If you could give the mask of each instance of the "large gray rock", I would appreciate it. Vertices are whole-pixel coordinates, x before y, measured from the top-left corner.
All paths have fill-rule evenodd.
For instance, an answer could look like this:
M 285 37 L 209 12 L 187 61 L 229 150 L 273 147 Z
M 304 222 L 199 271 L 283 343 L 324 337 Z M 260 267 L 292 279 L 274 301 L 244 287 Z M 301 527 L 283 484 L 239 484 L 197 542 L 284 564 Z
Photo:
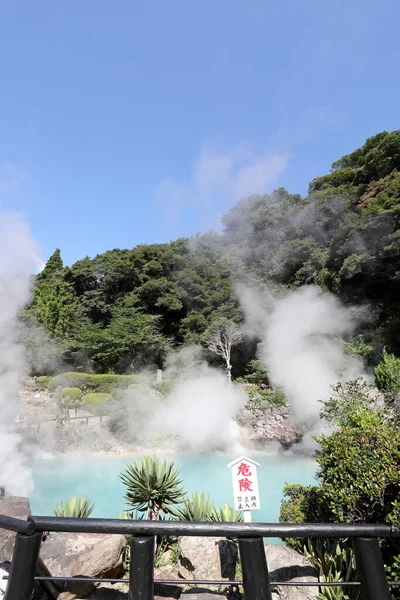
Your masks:
M 223 579 L 230 580 L 234 579 L 236 566 L 237 552 L 237 547 L 233 542 L 212 537 L 183 537 L 180 542 L 181 551 L 179 561 L 178 576 L 183 579 L 201 580 L 208 579 Z
M 62 533 L 56 537 L 48 539 L 43 543 L 41 550 L 41 557 L 53 576 L 62 576 L 75 577 L 79 576 L 116 578 L 123 574 L 123 555 L 126 541 L 123 535 L 90 534 Z M 95 587 L 92 582 L 75 582 L 67 585 L 63 593 L 59 595 L 59 600 L 72 600 L 78 597 L 82 598 L 88 595 Z
M 12 497 L 5 498 L 0 501 L 0 514 L 7 516 L 25 520 L 31 515 L 29 499 L 24 497 L 10 496 Z M 16 533 L 0 529 L 0 560 L 11 560 L 12 556 Z
M 316 571 L 309 560 L 306 557 L 287 547 L 282 545 L 266 545 L 265 548 L 268 567 L 271 582 L 277 581 L 284 582 L 304 582 L 306 581 L 317 582 L 318 580 Z M 318 595 L 318 587 L 278 586 L 275 588 L 275 596 L 282 600 L 315 600 Z

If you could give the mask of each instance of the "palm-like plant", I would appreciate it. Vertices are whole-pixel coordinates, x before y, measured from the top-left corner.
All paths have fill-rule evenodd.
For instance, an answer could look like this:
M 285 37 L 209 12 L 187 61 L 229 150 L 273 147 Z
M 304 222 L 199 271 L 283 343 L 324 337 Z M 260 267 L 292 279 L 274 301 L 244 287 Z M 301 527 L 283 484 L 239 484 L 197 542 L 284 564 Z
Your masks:
M 182 482 L 179 470 L 175 469 L 174 463 L 167 463 L 167 460 L 162 461 L 157 457 L 145 457 L 139 462 L 135 462 L 127 466 L 125 471 L 120 476 L 121 480 L 127 488 L 125 498 L 130 506 L 140 512 L 147 511 L 147 520 L 159 520 L 160 516 L 160 511 L 166 514 L 172 514 L 173 507 L 182 502 L 184 495 L 184 491 L 181 486 Z
M 176 509 L 172 511 L 172 514 L 180 520 L 187 521 L 211 521 L 211 515 L 214 510 L 214 505 L 208 494 L 207 498 L 203 493 L 193 492 L 189 497 L 185 498 L 182 505 Z
M 92 512 L 94 508 L 94 503 L 91 503 L 90 499 L 86 497 L 79 498 L 74 496 L 64 503 L 60 502 L 53 511 L 54 515 L 58 517 L 66 517 L 85 518 L 89 517 Z

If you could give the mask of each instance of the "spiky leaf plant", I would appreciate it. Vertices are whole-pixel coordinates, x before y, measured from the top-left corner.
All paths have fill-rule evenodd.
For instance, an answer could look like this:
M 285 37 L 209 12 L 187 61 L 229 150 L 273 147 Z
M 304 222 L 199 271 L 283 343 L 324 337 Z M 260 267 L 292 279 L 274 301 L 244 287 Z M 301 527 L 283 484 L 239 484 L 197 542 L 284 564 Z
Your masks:
M 142 512 L 147 511 L 147 520 L 159 520 L 160 515 L 160 511 L 166 514 L 171 514 L 173 507 L 182 502 L 184 498 L 184 491 L 181 486 L 180 471 L 174 467 L 174 463 L 160 460 L 160 457 L 144 457 L 140 462 L 136 461 L 132 464 L 127 465 L 126 470 L 121 473 L 120 477 L 127 489 L 124 497 L 132 508 Z
M 218 505 L 212 510 L 211 515 L 211 520 L 217 522 L 243 522 L 243 515 L 242 511 L 238 511 L 233 508 L 226 502 L 224 506 Z
M 74 496 L 64 503 L 60 502 L 53 511 L 56 517 L 62 517 L 86 518 L 90 516 L 94 509 L 94 505 L 89 498 L 85 497 L 80 498 Z
M 176 509 L 173 510 L 172 514 L 180 520 L 185 521 L 211 521 L 211 515 L 214 509 L 214 505 L 212 500 L 202 492 L 201 493 L 193 492 L 190 496 L 184 499 L 183 504 Z

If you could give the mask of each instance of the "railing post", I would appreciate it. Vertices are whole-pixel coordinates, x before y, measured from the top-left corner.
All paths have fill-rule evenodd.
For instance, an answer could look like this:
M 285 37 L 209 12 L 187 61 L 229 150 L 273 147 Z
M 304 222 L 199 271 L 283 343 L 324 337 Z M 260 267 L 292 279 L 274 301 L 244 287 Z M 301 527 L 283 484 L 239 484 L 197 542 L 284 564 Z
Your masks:
M 129 600 L 153 600 L 154 596 L 154 560 L 155 540 L 154 536 L 138 537 L 132 536 L 130 546 L 130 563 L 129 586 Z
M 272 600 L 266 557 L 262 538 L 258 537 L 256 538 L 239 538 L 239 546 L 243 577 L 244 595 L 246 600 Z
M 8 582 L 5 595 L 5 600 L 30 600 L 32 593 L 37 567 L 42 536 L 41 532 L 37 532 L 30 535 L 26 535 L 18 533 L 16 536 Z
M 358 537 L 354 538 L 353 542 L 356 558 L 356 562 L 357 568 L 360 578 L 363 600 L 390 600 L 391 596 L 385 572 L 382 555 L 377 538 Z

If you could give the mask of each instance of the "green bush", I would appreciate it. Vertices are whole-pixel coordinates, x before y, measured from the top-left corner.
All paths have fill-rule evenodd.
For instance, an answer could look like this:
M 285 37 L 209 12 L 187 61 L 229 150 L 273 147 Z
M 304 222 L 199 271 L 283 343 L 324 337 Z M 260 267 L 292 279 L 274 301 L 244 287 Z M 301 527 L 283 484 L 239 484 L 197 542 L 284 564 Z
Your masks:
M 48 388 L 52 378 L 49 376 L 37 376 L 35 380 L 36 388 L 41 391 L 49 389 Z
M 382 360 L 374 370 L 375 376 L 375 382 L 378 389 L 389 392 L 399 393 L 400 389 L 400 358 L 397 358 L 393 355 L 388 353 L 384 347 L 382 354 Z
M 286 498 L 281 506 L 280 522 L 384 523 L 395 526 L 400 520 L 400 430 L 393 423 L 387 411 L 370 399 L 370 386 L 360 381 L 352 381 L 332 387 L 336 394 L 323 404 L 321 416 L 338 428 L 328 435 L 321 435 L 315 438 L 320 447 L 316 456 L 319 467 L 317 474 L 317 484 L 313 486 L 291 485 L 285 487 L 284 492 Z M 349 541 L 343 540 L 338 543 L 330 538 L 319 542 L 307 540 L 308 550 L 319 563 L 324 577 L 328 579 L 338 577 L 343 582 L 352 570 L 352 555 L 348 551 Z M 395 570 L 399 548 L 382 539 L 381 546 L 387 570 Z M 301 552 L 305 541 L 295 540 L 285 540 Z M 356 590 L 349 590 L 349 598 L 358 598 Z
M 285 395 L 283 390 L 279 388 L 271 388 L 263 389 L 254 384 L 246 385 L 245 391 L 249 399 L 250 403 L 253 408 L 259 409 L 266 408 L 272 405 L 277 406 L 285 406 L 287 402 Z
M 71 387 L 67 387 L 69 388 L 63 388 L 62 391 L 62 396 L 64 400 L 69 400 L 73 403 L 80 401 L 82 399 L 83 393 L 79 388 Z
M 82 406 L 89 412 L 96 414 L 106 414 L 108 410 L 108 405 L 112 399 L 112 395 L 105 393 L 90 393 L 84 396 Z

